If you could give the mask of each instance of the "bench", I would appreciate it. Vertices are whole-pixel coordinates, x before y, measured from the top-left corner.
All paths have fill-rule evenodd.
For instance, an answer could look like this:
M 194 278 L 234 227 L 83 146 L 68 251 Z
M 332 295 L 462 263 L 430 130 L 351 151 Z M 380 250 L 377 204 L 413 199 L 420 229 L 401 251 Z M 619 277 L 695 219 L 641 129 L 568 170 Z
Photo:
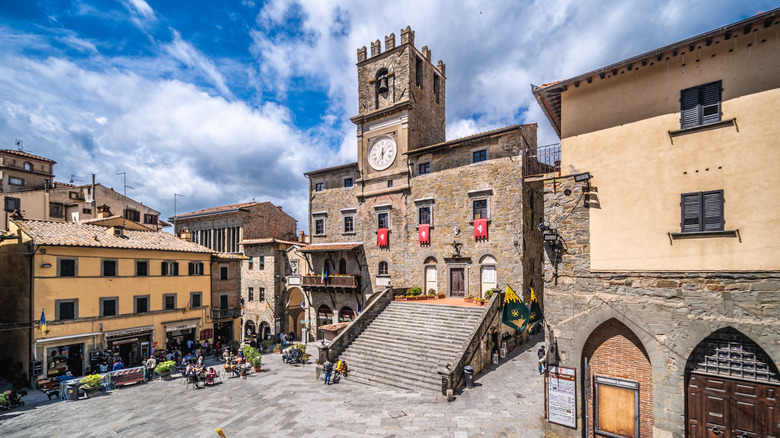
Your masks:
M 120 385 L 124 385 L 142 382 L 146 382 L 145 371 L 145 367 L 136 367 L 134 368 L 129 368 L 110 372 L 111 384 L 115 387 Z

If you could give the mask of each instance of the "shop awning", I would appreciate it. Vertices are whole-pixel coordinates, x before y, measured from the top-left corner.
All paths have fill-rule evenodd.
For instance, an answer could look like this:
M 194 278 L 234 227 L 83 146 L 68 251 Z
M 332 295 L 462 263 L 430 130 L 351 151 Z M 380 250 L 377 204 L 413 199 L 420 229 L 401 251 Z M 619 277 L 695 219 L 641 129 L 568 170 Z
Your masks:
M 34 341 L 34 345 L 59 342 L 66 340 L 74 340 L 79 339 L 88 338 L 92 337 L 95 345 L 97 344 L 97 337 L 104 334 L 101 332 L 94 332 L 90 333 L 71 335 L 50 338 L 38 339 Z M 34 360 L 38 360 L 37 357 L 37 348 L 33 348 Z
M 146 334 L 154 330 L 154 326 L 145 326 L 143 327 L 139 327 L 117 330 L 105 332 L 104 336 L 108 339 L 114 339 L 124 337 L 136 336 L 139 335 Z
M 193 321 L 177 322 L 167 323 L 163 323 L 166 327 L 166 332 L 170 332 L 175 331 L 192 329 L 197 327 L 199 320 L 195 320 Z

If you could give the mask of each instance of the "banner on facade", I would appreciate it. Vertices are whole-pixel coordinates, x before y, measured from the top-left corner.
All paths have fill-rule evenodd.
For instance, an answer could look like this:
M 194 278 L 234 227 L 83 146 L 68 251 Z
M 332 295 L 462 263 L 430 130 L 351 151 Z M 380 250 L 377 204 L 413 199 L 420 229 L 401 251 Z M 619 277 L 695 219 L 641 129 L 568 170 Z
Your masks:
M 379 228 L 377 231 L 377 243 L 379 247 L 387 247 L 388 245 L 388 229 L 386 228 Z
M 431 226 L 428 224 L 420 224 L 418 227 L 418 235 L 419 243 L 424 244 L 429 244 L 430 242 L 429 227 Z

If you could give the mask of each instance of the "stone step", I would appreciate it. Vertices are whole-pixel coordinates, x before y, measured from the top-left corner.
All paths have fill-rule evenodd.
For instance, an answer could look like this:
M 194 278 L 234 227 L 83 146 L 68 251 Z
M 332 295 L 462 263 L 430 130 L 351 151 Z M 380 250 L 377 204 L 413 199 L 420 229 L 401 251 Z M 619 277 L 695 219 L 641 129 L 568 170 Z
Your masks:
M 412 351 L 418 350 L 449 351 L 458 351 L 466 340 L 465 337 L 457 340 L 443 340 L 433 343 L 434 342 L 423 343 L 418 339 L 410 337 L 397 337 L 389 338 L 381 334 L 363 333 L 354 341 L 349 346 L 361 346 L 370 345 L 375 343 L 383 345 L 387 348 L 397 349 L 402 348 Z
M 476 322 L 469 324 L 460 323 L 451 325 L 442 325 L 431 323 L 423 323 L 404 321 L 400 320 L 391 322 L 379 321 L 375 321 L 363 332 L 370 331 L 380 331 L 384 333 L 397 333 L 420 334 L 420 335 L 431 334 L 439 335 L 442 334 L 452 334 L 456 336 L 461 336 L 471 333 L 476 325 Z
M 392 301 L 387 308 L 409 308 L 417 310 L 418 306 L 422 305 L 422 311 L 431 311 L 425 308 L 433 306 L 442 311 L 473 312 L 481 312 L 485 310 L 485 307 L 477 307 L 465 306 L 449 305 L 435 304 L 425 305 L 428 303 L 421 302 Z
M 394 382 L 398 385 L 407 387 L 411 384 L 418 386 L 427 386 L 435 388 L 440 388 L 441 377 L 433 370 L 426 372 L 420 370 L 395 367 L 388 367 L 383 364 L 371 368 L 372 372 L 365 372 L 365 369 L 356 367 L 354 369 L 350 366 L 349 378 L 356 378 L 368 381 L 383 382 Z
M 436 385 L 421 383 L 406 381 L 399 381 L 377 378 L 366 379 L 361 377 L 350 374 L 348 378 L 340 380 L 349 385 L 358 385 L 374 387 L 381 386 L 386 386 L 402 390 L 411 391 L 417 390 L 426 392 L 435 391 L 440 391 L 440 384 Z
M 438 371 L 447 364 L 435 361 L 401 360 L 398 357 L 374 355 L 370 356 L 346 356 L 342 355 L 340 359 L 345 360 L 351 369 L 358 371 L 361 375 L 366 374 L 381 374 L 387 370 L 402 370 L 405 372 L 419 376 L 420 378 L 436 376 Z
M 478 316 L 484 313 L 484 308 L 480 308 L 475 311 L 461 310 L 464 309 L 470 309 L 465 307 L 458 307 L 454 306 L 450 308 L 447 306 L 425 306 L 421 309 L 412 307 L 396 307 L 388 306 L 385 311 L 391 314 L 427 315 L 439 315 L 457 317 L 465 317 Z
M 373 360 L 392 361 L 405 364 L 418 364 L 438 369 L 451 362 L 457 357 L 457 351 L 450 355 L 438 354 L 427 354 L 415 352 L 396 351 L 376 347 L 372 348 L 360 348 L 353 351 L 342 353 L 338 360 L 346 360 L 348 365 L 353 358 L 359 361 L 369 361 Z

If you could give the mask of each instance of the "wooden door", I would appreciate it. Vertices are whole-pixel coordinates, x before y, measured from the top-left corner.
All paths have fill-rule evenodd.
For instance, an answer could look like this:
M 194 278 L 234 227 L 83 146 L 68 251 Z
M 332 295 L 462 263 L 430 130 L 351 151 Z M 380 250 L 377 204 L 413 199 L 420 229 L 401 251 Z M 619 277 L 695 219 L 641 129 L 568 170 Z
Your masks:
M 464 268 L 452 268 L 450 271 L 450 296 L 455 297 L 465 297 L 465 283 Z
M 777 397 L 780 387 L 752 381 L 731 380 L 716 376 L 695 374 L 691 374 L 688 385 L 687 396 L 688 436 L 692 438 L 715 438 L 728 437 L 751 438 L 758 437 L 777 438 L 780 431 L 780 417 L 777 412 L 780 408 Z

